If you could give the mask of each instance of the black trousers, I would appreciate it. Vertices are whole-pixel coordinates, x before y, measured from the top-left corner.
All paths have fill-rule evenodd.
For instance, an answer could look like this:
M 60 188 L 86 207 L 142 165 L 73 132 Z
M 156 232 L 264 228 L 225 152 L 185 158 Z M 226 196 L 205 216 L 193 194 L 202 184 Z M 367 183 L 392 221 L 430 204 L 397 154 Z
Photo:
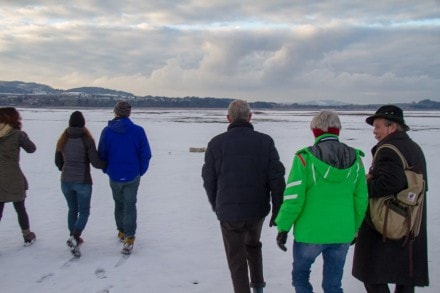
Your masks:
M 29 220 L 28 215 L 26 211 L 25 205 L 25 201 L 23 199 L 22 201 L 14 202 L 13 203 L 15 209 L 18 217 L 18 221 L 20 226 L 22 230 L 25 230 L 29 228 Z M 3 213 L 5 203 L 4 202 L 0 202 L 0 220 L 1 220 Z
M 388 284 L 370 284 L 364 283 L 364 285 L 368 293 L 390 293 L 390 288 L 389 290 Z M 396 284 L 395 287 L 394 293 L 413 293 L 416 291 L 415 290 L 414 286 L 408 285 L 402 285 Z
M 265 218 L 257 219 L 234 222 L 220 222 L 223 239 L 226 255 L 235 293 L 250 293 L 250 287 L 264 287 L 265 285 L 263 274 L 262 251 L 262 245 L 260 241 L 262 226 Z M 250 283 L 249 281 L 250 274 Z

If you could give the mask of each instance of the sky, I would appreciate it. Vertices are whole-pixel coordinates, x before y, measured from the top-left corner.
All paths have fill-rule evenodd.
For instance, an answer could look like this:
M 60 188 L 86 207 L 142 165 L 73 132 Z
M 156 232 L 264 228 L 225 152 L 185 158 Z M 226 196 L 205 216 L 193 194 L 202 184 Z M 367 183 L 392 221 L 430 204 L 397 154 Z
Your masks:
M 249 101 L 296 102 L 331 100 L 357 104 L 411 102 L 426 99 L 440 101 L 440 0 L 415 1 L 411 0 L 357 1 L 344 0 L 326 1 L 291 0 L 271 1 L 178 0 L 156 1 L 83 0 L 73 1 L 43 0 L 38 1 L 18 0 L 1 0 L 0 5 L 0 80 L 43 83 L 57 89 L 93 86 L 125 91 L 141 96 L 151 95 L 156 96 L 181 97 L 189 96 L 245 99 Z

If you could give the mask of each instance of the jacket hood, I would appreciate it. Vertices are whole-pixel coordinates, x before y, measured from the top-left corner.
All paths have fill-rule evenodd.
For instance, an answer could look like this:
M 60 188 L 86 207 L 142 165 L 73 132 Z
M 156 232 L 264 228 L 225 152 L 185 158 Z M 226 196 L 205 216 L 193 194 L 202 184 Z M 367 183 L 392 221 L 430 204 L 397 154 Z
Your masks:
M 4 137 L 10 134 L 12 129 L 12 128 L 9 124 L 1 123 L 0 124 L 0 138 Z
M 76 138 L 80 137 L 84 135 L 84 132 L 82 127 L 68 127 L 67 130 L 67 135 L 72 138 Z
M 108 122 L 108 129 L 113 132 L 118 133 L 125 133 L 129 132 L 130 128 L 132 128 L 134 124 L 133 123 L 128 117 L 118 117 Z
M 329 181 L 336 182 L 340 182 L 345 180 L 353 173 L 351 172 L 356 172 L 359 167 L 360 161 L 360 157 L 364 157 L 364 153 L 362 151 L 353 149 L 353 152 L 359 155 L 354 157 L 351 164 L 343 168 L 339 168 L 332 165 L 323 161 L 317 157 L 307 148 L 303 150 L 308 154 L 307 163 L 312 165 L 313 178 L 317 179 L 322 178 Z

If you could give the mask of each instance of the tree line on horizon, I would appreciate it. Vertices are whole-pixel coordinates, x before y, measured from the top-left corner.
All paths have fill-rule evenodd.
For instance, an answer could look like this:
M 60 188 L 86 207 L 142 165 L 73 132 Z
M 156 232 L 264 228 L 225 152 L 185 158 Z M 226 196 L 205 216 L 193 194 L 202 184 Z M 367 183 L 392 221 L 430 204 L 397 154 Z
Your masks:
M 0 106 L 28 107 L 67 107 L 77 107 L 81 108 L 96 107 L 113 107 L 119 100 L 127 100 L 135 107 L 140 108 L 144 107 L 149 108 L 214 108 L 227 108 L 229 104 L 233 99 L 223 98 L 209 98 L 191 97 L 175 98 L 151 96 L 140 97 L 112 96 L 90 95 L 92 96 L 76 95 L 8 95 L 0 94 Z M 367 110 L 376 109 L 380 104 L 369 104 L 365 105 L 355 104 L 339 104 L 321 105 L 302 103 L 294 103 L 290 104 L 270 102 L 249 102 L 252 109 L 287 109 L 298 110 L 321 109 L 329 108 L 343 110 L 359 110 L 363 109 Z M 440 109 L 440 102 L 428 100 L 421 100 L 423 101 L 408 103 L 398 103 L 397 105 L 406 110 L 436 110 Z
M 96 87 L 85 87 L 66 90 L 56 90 L 46 85 L 16 81 L 10 82 L 0 81 L 0 106 L 33 107 L 113 107 L 116 102 L 122 100 L 128 100 L 135 107 L 176 108 L 227 108 L 233 98 L 195 97 L 174 97 L 152 96 L 151 95 L 140 97 L 127 92 L 119 91 Z M 357 110 L 361 109 L 370 110 L 378 108 L 379 104 L 369 104 L 365 105 L 357 104 L 330 104 L 324 105 L 320 104 L 294 103 L 289 104 L 270 102 L 258 101 L 249 103 L 253 109 L 296 109 L 294 110 L 323 109 L 328 108 L 342 110 Z M 440 109 L 440 102 L 425 99 L 418 102 L 406 103 L 398 103 L 399 106 L 406 110 L 436 110 Z

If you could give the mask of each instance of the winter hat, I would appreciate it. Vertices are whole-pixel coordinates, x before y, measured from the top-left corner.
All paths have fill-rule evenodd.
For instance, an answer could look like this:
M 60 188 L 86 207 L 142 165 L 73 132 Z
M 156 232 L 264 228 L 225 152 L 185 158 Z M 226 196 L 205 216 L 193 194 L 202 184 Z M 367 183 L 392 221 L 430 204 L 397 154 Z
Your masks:
M 81 112 L 79 111 L 74 111 L 71 115 L 69 121 L 69 127 L 84 127 L 85 125 L 85 120 Z
M 117 103 L 114 108 L 114 113 L 120 117 L 129 117 L 131 113 L 131 106 L 128 102 L 124 101 L 121 101 Z
M 371 116 L 366 118 L 366 122 L 370 125 L 373 125 L 375 119 L 378 118 L 385 118 L 385 119 L 399 123 L 404 129 L 406 131 L 410 130 L 409 125 L 408 127 L 405 123 L 402 109 L 394 105 L 384 105 L 379 108 L 374 115 Z
M 312 131 L 315 137 L 318 137 L 324 134 L 331 134 L 339 136 L 340 132 L 340 129 L 333 127 L 329 127 L 327 131 L 324 131 L 318 128 L 313 128 Z

